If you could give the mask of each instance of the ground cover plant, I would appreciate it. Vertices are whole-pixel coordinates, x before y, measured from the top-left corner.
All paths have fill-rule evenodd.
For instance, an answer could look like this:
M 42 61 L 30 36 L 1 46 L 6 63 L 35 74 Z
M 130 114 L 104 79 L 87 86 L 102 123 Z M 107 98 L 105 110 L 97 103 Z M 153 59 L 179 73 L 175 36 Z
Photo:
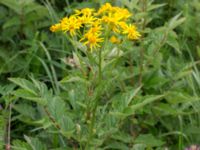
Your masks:
M 166 149 L 171 150 L 197 149 L 200 142 L 200 74 L 199 69 L 200 59 L 200 2 L 196 0 L 110 0 L 60 0 L 0 0 L 0 28 L 1 32 L 0 41 L 0 149 L 14 150 L 147 150 L 155 149 L 160 150 Z

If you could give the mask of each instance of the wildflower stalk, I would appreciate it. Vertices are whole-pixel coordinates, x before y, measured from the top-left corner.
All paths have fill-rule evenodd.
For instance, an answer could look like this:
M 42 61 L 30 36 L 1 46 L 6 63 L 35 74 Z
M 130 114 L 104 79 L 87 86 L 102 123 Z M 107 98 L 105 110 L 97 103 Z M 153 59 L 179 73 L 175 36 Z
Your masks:
M 90 142 L 93 136 L 93 131 L 95 123 L 96 114 L 96 110 L 98 105 L 98 98 L 96 98 L 95 102 L 94 107 L 91 112 L 92 112 L 92 115 L 90 123 L 89 132 L 89 137 L 86 145 L 86 149 L 90 148 L 89 147 Z M 99 63 L 98 64 L 98 83 L 96 84 L 100 84 L 102 79 L 102 49 L 99 49 L 98 56 Z
M 143 70 L 144 56 L 144 48 L 142 45 L 140 52 L 140 65 L 139 70 L 140 68 L 139 81 L 139 86 L 143 85 L 142 84 L 143 77 L 142 79 L 143 74 Z M 142 0 L 142 12 L 145 13 L 146 13 L 147 9 L 147 0 Z M 146 24 L 146 19 L 144 16 L 143 21 L 142 28 L 144 31 Z
M 130 53 L 129 60 L 130 70 L 131 74 L 134 74 L 134 67 L 132 57 Z M 130 80 L 131 85 L 134 86 L 134 78 L 133 76 Z
M 103 58 L 102 53 L 102 49 L 103 51 L 106 47 L 108 40 L 109 35 L 110 33 L 108 29 L 107 28 L 105 35 L 105 40 L 102 48 L 98 50 L 98 62 L 99 60 L 98 65 L 98 83 L 96 84 L 100 85 L 102 80 L 102 58 L 103 60 L 102 56 Z M 92 108 L 92 114 L 89 130 L 89 137 L 86 145 L 86 149 L 88 149 L 88 147 L 92 138 L 94 129 L 94 127 L 96 119 L 96 112 L 98 104 L 99 98 L 99 96 L 97 96 L 94 103 L 94 108 Z
M 98 56 L 99 58 L 99 62 L 98 66 L 99 70 L 99 84 L 101 82 L 102 76 L 102 50 L 100 48 Z

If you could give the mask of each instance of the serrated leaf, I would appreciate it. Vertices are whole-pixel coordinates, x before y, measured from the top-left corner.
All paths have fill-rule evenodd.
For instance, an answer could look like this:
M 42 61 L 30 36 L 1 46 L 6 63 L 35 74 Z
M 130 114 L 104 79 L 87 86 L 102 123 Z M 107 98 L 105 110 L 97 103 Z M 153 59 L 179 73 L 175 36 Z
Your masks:
M 74 131 L 75 131 L 75 127 L 74 129 L 75 126 L 71 118 L 67 116 L 67 113 L 66 113 L 64 114 L 62 115 L 64 116 L 61 116 L 58 122 L 58 123 L 61 127 L 61 133 L 67 137 L 68 137 L 72 136 Z
M 18 112 L 23 115 L 32 118 L 30 119 L 35 119 L 36 114 L 35 107 L 34 109 L 31 105 L 25 104 L 21 103 L 23 104 L 17 104 L 13 105 L 13 108 Z
M 166 95 L 155 95 L 157 96 L 152 96 L 147 98 L 143 100 L 143 102 L 132 105 L 128 107 L 124 110 L 124 114 L 126 115 L 130 115 L 135 113 L 136 110 L 141 109 L 145 106 L 149 104 L 154 102 L 155 101 L 159 100 L 165 96 Z
M 34 83 L 32 83 L 29 81 L 25 79 L 19 78 L 9 78 L 10 81 L 16 84 L 27 91 L 35 95 L 37 95 L 36 91 L 35 93 L 36 90 L 33 84 Z
M 31 146 L 32 150 L 47 150 L 46 146 L 38 139 L 37 138 L 27 137 L 29 136 L 24 135 L 24 137 L 28 144 Z
M 137 89 L 131 90 L 125 93 L 119 94 L 117 95 L 112 98 L 113 103 L 112 104 L 114 109 L 116 109 L 114 110 L 118 112 L 119 115 L 121 111 L 122 113 L 123 111 L 127 106 L 128 108 L 128 106 L 133 99 L 134 95 L 135 97 L 136 95 L 140 90 L 142 86 L 138 87 Z
M 12 149 L 15 150 L 32 150 L 32 149 L 29 144 L 23 141 L 19 140 L 13 140 L 12 145 Z
M 61 129 L 61 133 L 66 136 L 70 136 L 74 130 L 74 124 L 72 120 L 69 116 L 66 110 L 66 106 L 64 101 L 58 97 L 55 97 L 49 101 L 47 105 L 48 110 L 51 116 L 56 121 L 56 125 L 57 123 Z
M 19 89 L 13 92 L 15 96 L 23 98 L 27 100 L 33 101 L 38 103 L 42 105 L 44 105 L 48 102 L 47 101 L 45 98 L 39 97 L 36 95 L 35 95 L 32 93 L 24 89 Z
M 146 147 L 158 147 L 163 145 L 165 143 L 161 140 L 156 138 L 151 134 L 141 134 L 140 136 L 135 139 L 135 143 L 142 144 L 146 145 Z
M 52 116 L 57 120 L 59 120 L 62 115 L 63 117 L 63 115 L 65 112 L 66 107 L 64 101 L 62 100 L 58 97 L 53 97 L 49 102 L 47 105 L 49 111 Z

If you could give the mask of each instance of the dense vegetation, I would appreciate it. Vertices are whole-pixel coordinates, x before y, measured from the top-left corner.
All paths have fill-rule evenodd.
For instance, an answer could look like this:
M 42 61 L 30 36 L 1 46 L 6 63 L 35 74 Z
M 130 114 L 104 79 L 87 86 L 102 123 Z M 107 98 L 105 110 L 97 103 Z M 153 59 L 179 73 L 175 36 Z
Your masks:
M 0 110 L 0 149 L 13 150 L 91 150 L 110 150 L 114 149 L 125 150 L 163 149 L 182 150 L 193 144 L 200 144 L 200 34 L 200 0 L 86 0 L 0 0 Z M 97 50 L 90 51 L 88 47 L 75 38 L 70 39 L 67 33 L 53 33 L 49 30 L 50 26 L 58 22 L 64 17 L 73 14 L 75 9 L 90 8 L 97 9 L 107 2 L 119 7 L 128 9 L 133 15 L 129 18 L 129 22 L 133 22 L 142 36 L 137 40 L 131 41 L 127 39 L 120 43 L 114 44 L 110 42 L 104 43 L 104 47 Z

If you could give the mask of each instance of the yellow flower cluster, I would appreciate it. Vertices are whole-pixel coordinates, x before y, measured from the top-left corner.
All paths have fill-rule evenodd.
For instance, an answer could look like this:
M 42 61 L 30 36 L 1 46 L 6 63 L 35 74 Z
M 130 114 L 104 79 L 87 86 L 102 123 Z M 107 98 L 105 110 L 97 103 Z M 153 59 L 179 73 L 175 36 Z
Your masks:
M 106 3 L 100 7 L 98 11 L 94 9 L 90 8 L 86 8 L 79 10 L 75 10 L 74 14 L 68 17 L 63 18 L 60 22 L 56 24 L 51 26 L 50 29 L 53 32 L 61 31 L 65 33 L 67 32 L 72 36 L 76 36 L 80 37 L 80 41 L 84 43 L 85 45 L 89 46 L 91 50 L 101 46 L 100 44 L 104 41 L 105 36 L 110 36 L 105 38 L 110 38 L 110 42 L 117 44 L 121 43 L 121 40 L 118 39 L 117 36 L 124 35 L 130 40 L 135 40 L 139 39 L 141 35 L 140 34 L 137 30 L 137 28 L 132 24 L 128 24 L 128 20 L 131 16 L 132 15 L 127 9 L 113 6 L 109 3 Z M 108 32 L 110 33 L 108 34 L 104 34 Z

